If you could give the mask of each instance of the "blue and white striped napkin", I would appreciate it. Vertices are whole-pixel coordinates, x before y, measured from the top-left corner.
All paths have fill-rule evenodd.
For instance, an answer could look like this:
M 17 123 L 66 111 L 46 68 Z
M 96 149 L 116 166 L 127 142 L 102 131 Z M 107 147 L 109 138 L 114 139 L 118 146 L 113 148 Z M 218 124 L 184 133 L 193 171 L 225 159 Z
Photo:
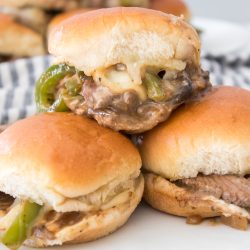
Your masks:
M 6 124 L 11 123 L 17 120 L 33 114 L 36 112 L 36 109 L 34 101 L 34 90 L 35 82 L 39 77 L 45 70 L 51 64 L 52 58 L 48 56 L 35 57 L 28 59 L 21 59 L 10 62 L 0 64 L 0 124 Z
M 52 63 L 52 58 L 49 56 L 44 56 L 40 57 L 36 57 L 28 59 L 20 59 L 12 62 L 0 64 L 0 124 L 5 124 L 12 123 L 17 120 L 33 114 L 37 111 L 36 110 L 34 99 L 34 87 L 36 81 L 40 76 Z M 228 61 L 222 58 L 215 58 L 207 57 L 202 60 L 202 65 L 204 69 L 210 71 L 211 82 L 215 85 L 223 85 L 221 84 L 239 86 L 243 88 L 250 89 L 250 58 L 243 63 L 239 61 Z

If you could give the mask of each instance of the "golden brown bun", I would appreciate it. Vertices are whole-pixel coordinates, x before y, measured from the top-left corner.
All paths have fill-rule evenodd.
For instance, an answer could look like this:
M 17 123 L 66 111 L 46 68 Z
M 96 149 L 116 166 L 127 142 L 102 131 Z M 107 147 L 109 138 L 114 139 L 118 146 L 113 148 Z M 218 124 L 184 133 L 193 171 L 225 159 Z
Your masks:
M 179 16 L 183 15 L 185 18 L 185 20 L 190 20 L 191 16 L 190 10 L 189 9 L 187 5 L 181 0 L 152 0 L 150 8 L 174 15 Z
M 78 9 L 73 10 L 65 12 L 64 12 L 55 16 L 50 22 L 48 26 L 48 35 L 52 29 L 56 26 L 60 24 L 67 19 L 76 15 L 90 11 L 95 10 L 92 8 L 80 8 Z
M 173 180 L 184 178 L 196 177 L 199 172 L 206 175 L 215 174 L 223 175 L 228 174 L 243 175 L 250 174 L 250 166 L 249 162 L 250 152 L 250 92 L 241 88 L 233 87 L 216 87 L 203 98 L 181 107 L 170 117 L 170 119 L 152 130 L 144 134 L 144 138 L 140 149 L 144 168 L 149 171 L 168 179 Z
M 200 48 L 200 44 L 198 36 L 194 29 L 180 18 L 157 11 L 148 9 L 138 8 L 126 8 L 119 7 L 115 8 L 100 9 L 81 14 L 71 18 L 55 27 L 49 36 L 48 44 L 50 53 L 56 56 L 57 60 L 66 62 L 85 72 L 88 75 L 92 75 L 98 69 L 99 71 L 115 64 L 122 63 L 126 65 L 129 75 L 135 79 L 141 79 L 141 74 L 149 65 L 162 68 L 171 67 L 181 68 L 183 71 L 183 64 L 188 63 L 193 64 L 194 67 L 198 67 L 200 58 L 199 52 Z
M 78 0 L 0 0 L 0 6 L 16 7 L 17 8 L 29 6 L 36 6 L 41 8 L 50 9 L 71 9 L 76 7 L 79 5 Z
M 43 204 L 50 205 L 55 210 L 60 212 L 75 211 L 80 211 L 84 210 L 82 203 L 77 198 L 89 194 L 106 185 L 112 182 L 120 183 L 126 181 L 131 177 L 135 178 L 140 174 L 141 161 L 139 153 L 133 144 L 125 137 L 118 133 L 106 128 L 100 126 L 94 121 L 87 118 L 68 113 L 44 113 L 17 122 L 6 129 L 0 136 L 0 190 L 13 196 L 23 199 L 30 199 L 39 204 Z
M 28 56 L 32 56 L 44 54 L 45 52 L 42 35 L 23 25 L 18 23 L 11 17 L 7 15 L 0 13 L 0 54 L 5 55 L 12 55 L 17 57 Z M 18 40 L 18 46 L 16 45 Z
M 44 240 L 33 237 L 26 241 L 25 245 L 32 247 L 43 247 L 56 245 L 81 243 L 91 241 L 109 234 L 116 230 L 124 224 L 128 219 L 141 200 L 143 192 L 144 186 L 144 181 L 142 175 L 140 175 L 135 192 L 131 196 L 129 201 L 125 203 L 113 207 L 106 210 L 99 211 L 95 213 L 86 214 L 80 222 L 72 226 L 66 227 L 59 232 L 56 236 L 55 240 L 48 239 Z
M 153 174 L 144 174 L 145 182 L 144 199 L 154 208 L 167 213 L 179 216 L 186 217 L 196 217 L 205 218 L 219 216 L 224 216 L 228 217 L 232 216 L 236 216 L 250 219 L 250 214 L 244 209 L 232 204 L 229 204 L 220 199 L 204 194 L 205 195 L 198 194 L 185 188 L 180 187 L 161 177 L 157 175 Z

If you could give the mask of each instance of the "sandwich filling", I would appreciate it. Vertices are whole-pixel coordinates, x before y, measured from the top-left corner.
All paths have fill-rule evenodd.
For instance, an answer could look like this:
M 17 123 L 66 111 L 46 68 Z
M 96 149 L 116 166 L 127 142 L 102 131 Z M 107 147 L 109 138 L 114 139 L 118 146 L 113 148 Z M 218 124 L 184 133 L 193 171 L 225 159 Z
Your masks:
M 155 186 L 154 189 L 160 192 L 159 187 L 163 189 L 164 195 L 168 196 L 168 201 L 172 200 L 172 204 L 169 204 L 168 208 L 169 212 L 181 216 L 187 217 L 187 224 L 199 224 L 203 218 L 220 216 L 223 223 L 240 230 L 247 230 L 248 226 L 248 221 L 250 218 L 250 180 L 248 176 L 244 177 L 233 175 L 199 175 L 194 178 L 186 178 L 175 181 L 169 181 L 153 174 L 147 174 L 145 179 L 151 180 L 151 183 Z M 146 192 L 150 192 L 151 190 L 146 188 Z
M 18 248 L 25 240 L 34 241 L 39 245 L 39 241 L 42 242 L 41 245 L 46 245 L 46 242 L 54 242 L 57 244 L 63 244 L 58 239 L 58 235 L 65 230 L 74 230 L 74 227 L 80 224 L 83 220 L 101 213 L 110 209 L 118 207 L 123 204 L 128 203 L 136 196 L 136 191 L 143 180 L 141 175 L 138 177 L 131 177 L 130 179 L 120 183 L 112 182 L 87 195 L 72 199 L 72 208 L 74 208 L 74 203 L 82 202 L 86 205 L 80 209 L 76 209 L 68 212 L 63 212 L 57 211 L 48 204 L 41 205 L 25 200 L 16 199 L 11 196 L 4 193 L 0 193 L 0 233 L 2 242 L 12 249 Z M 75 235 L 68 241 L 73 240 L 79 235 Z M 81 235 L 82 230 L 77 233 Z
M 247 177 L 243 177 L 232 175 L 209 175 L 207 176 L 203 175 L 199 175 L 198 177 L 192 178 L 181 179 L 175 182 L 174 183 L 178 186 L 183 188 L 187 190 L 197 197 L 211 196 L 219 200 L 223 200 L 227 204 L 231 204 L 236 206 L 245 210 L 246 213 L 234 215 L 234 214 L 229 215 L 225 216 L 222 212 L 222 222 L 237 229 L 246 230 L 248 226 L 248 221 L 250 218 L 250 179 Z M 189 223 L 193 220 L 188 220 Z M 195 219 L 193 223 L 196 223 Z M 200 219 L 198 217 L 198 222 Z
M 36 85 L 36 101 L 38 110 L 42 112 L 65 111 L 71 111 L 79 115 L 87 115 L 97 120 L 99 124 L 109 127 L 115 130 L 123 130 L 132 133 L 139 133 L 150 129 L 159 123 L 167 119 L 170 114 L 175 108 L 196 96 L 204 90 L 210 87 L 209 77 L 207 72 L 188 66 L 182 70 L 172 69 L 157 69 L 154 67 L 147 67 L 141 77 L 141 84 L 135 83 L 128 71 L 126 65 L 120 63 L 105 70 L 100 73 L 95 72 L 94 76 L 86 76 L 83 72 L 65 64 L 54 65 L 45 72 L 38 81 Z
M 175 182 L 178 186 L 181 186 L 191 190 L 194 192 L 197 192 L 212 195 L 218 199 L 222 199 L 226 202 L 244 208 L 250 208 L 250 179 L 245 177 L 241 177 L 233 175 L 210 175 L 206 176 L 200 175 L 195 178 L 182 179 Z

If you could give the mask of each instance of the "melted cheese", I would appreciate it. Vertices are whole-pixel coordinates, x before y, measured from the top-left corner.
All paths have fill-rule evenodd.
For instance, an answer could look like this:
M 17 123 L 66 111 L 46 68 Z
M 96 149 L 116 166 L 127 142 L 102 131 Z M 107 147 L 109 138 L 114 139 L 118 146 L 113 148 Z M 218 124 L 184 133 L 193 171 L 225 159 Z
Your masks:
M 112 68 L 109 69 L 105 71 L 96 71 L 93 77 L 95 81 L 109 88 L 113 93 L 118 94 L 124 93 L 125 91 L 134 90 L 139 96 L 141 100 L 145 100 L 147 97 L 146 91 L 145 87 L 141 84 L 136 84 L 131 78 L 127 71 L 118 71 Z
M 145 86 L 142 83 L 143 76 L 145 72 L 149 68 L 154 68 L 159 71 L 165 69 L 166 71 L 170 70 L 183 71 L 186 66 L 186 62 L 176 59 L 166 60 L 164 65 L 160 66 L 150 65 L 142 65 L 139 63 L 130 63 L 125 66 L 126 70 L 122 71 L 116 70 L 115 66 L 110 67 L 107 69 L 99 69 L 94 72 L 93 77 L 96 82 L 109 88 L 113 93 L 118 94 L 124 93 L 124 91 L 132 90 L 136 91 L 142 101 L 147 98 L 147 94 Z

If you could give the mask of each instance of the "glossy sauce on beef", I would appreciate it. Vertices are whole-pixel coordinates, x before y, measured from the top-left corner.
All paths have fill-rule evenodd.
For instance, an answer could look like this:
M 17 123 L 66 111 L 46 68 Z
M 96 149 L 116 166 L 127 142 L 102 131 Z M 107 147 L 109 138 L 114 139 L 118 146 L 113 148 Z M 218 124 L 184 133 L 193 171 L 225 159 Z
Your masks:
M 109 88 L 105 86 L 96 84 L 93 79 L 89 77 L 84 80 L 80 95 L 69 100 L 65 100 L 67 106 L 74 112 L 79 115 L 87 114 L 89 116 L 97 120 L 100 125 L 106 126 L 111 128 L 114 130 L 123 130 L 132 133 L 139 133 L 150 129 L 167 119 L 173 110 L 182 104 L 197 96 L 204 90 L 210 87 L 210 85 L 208 73 L 198 69 L 198 70 L 187 72 L 188 71 L 179 72 L 176 78 L 163 80 L 163 88 L 167 98 L 163 101 L 156 102 L 150 99 L 143 101 L 141 101 L 137 93 L 133 90 L 127 91 L 121 94 L 113 94 Z

